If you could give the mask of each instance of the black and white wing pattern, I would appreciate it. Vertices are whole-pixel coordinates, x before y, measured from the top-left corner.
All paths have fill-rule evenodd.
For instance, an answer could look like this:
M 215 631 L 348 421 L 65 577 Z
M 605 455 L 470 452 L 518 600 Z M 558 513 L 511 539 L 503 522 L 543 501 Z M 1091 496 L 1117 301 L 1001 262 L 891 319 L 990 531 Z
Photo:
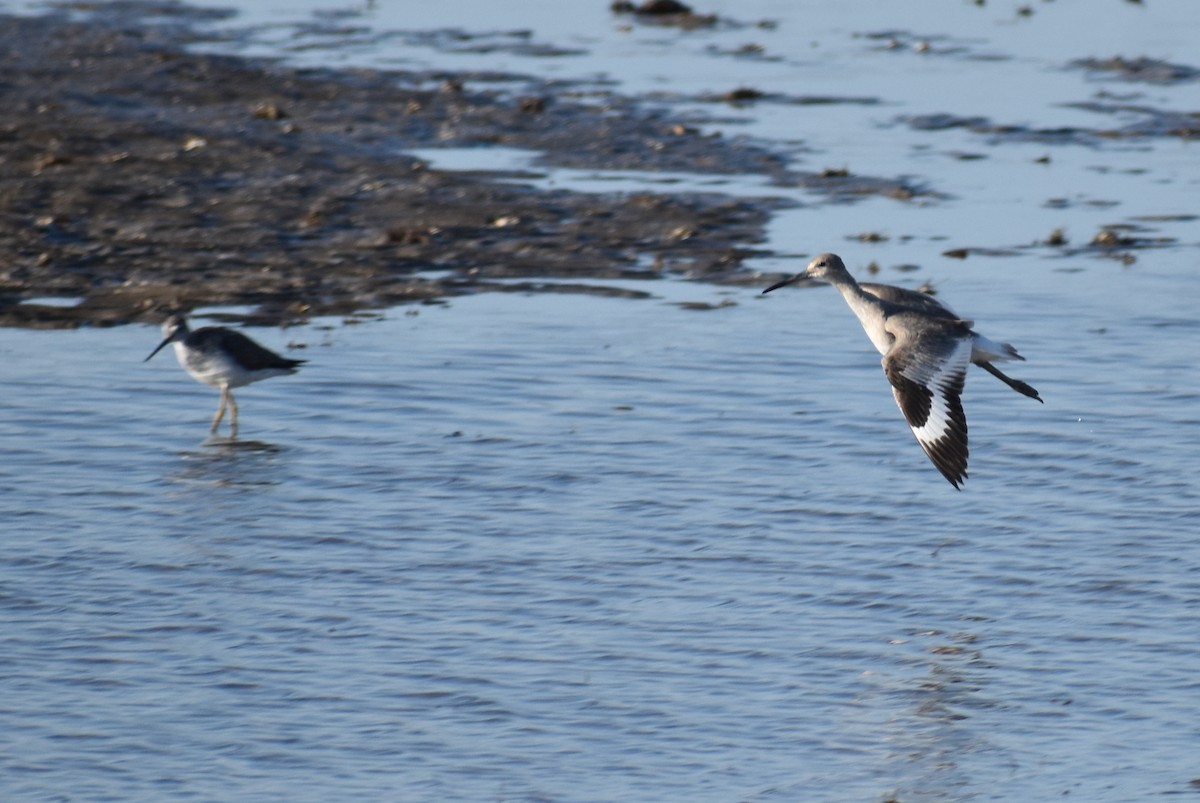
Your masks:
M 973 347 L 971 332 L 958 322 L 946 321 L 944 325 L 924 319 L 910 327 L 902 326 L 888 329 L 897 333 L 897 339 L 882 361 L 884 371 L 892 387 L 896 401 L 922 449 L 946 479 L 958 489 L 967 477 L 968 447 L 967 423 L 960 399 Z

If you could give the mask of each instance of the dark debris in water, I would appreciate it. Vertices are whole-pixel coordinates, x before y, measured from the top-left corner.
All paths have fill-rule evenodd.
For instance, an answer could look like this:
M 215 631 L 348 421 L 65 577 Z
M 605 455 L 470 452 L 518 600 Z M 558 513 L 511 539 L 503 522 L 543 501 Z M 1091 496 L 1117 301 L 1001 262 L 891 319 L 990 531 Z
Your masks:
M 1082 199 L 1052 198 L 1045 202 L 1044 207 L 1050 209 L 1066 209 L 1081 205 L 1097 208 L 1108 208 L 1115 207 L 1120 205 L 1120 201 L 1108 199 Z
M 902 122 L 906 123 L 913 129 L 919 131 L 939 131 L 958 128 L 964 128 L 974 130 L 989 125 L 988 118 L 977 116 L 965 117 L 948 113 L 935 113 L 931 114 L 914 115 L 901 118 Z
M 1113 102 L 1091 101 L 1063 105 L 1097 113 L 1141 118 L 1123 126 L 1114 128 L 1089 128 L 1072 126 L 1048 128 L 1001 124 L 980 116 L 965 117 L 946 113 L 937 113 L 900 117 L 900 122 L 915 130 L 932 132 L 954 129 L 965 129 L 974 133 L 987 136 L 992 143 L 1019 142 L 1024 143 L 1035 142 L 1053 145 L 1073 145 L 1098 146 L 1112 140 L 1153 137 L 1178 137 L 1188 139 L 1200 136 L 1200 113 L 1164 110 L 1145 105 Z
M 607 298 L 648 299 L 654 297 L 651 293 L 634 289 L 585 283 L 532 281 L 523 281 L 521 282 L 472 282 L 470 286 L 474 291 L 487 290 L 495 292 L 534 294 L 558 293 L 577 295 L 588 295 Z
M 908 30 L 890 29 L 855 34 L 856 38 L 866 39 L 872 50 L 897 53 L 910 53 L 928 57 L 937 56 L 962 57 L 974 60 L 999 61 L 1010 57 L 993 54 L 978 54 L 972 50 L 973 42 L 955 40 L 944 34 L 926 35 L 918 34 Z
M 1117 56 L 1104 59 L 1092 58 L 1082 59 L 1071 62 L 1072 66 L 1120 80 L 1165 85 L 1177 84 L 1200 79 L 1200 69 L 1186 65 L 1174 64 L 1160 60 L 1144 57 L 1129 59 Z
M 1014 249 L 981 247 L 960 247 L 943 252 L 943 256 L 958 259 L 965 259 L 970 256 L 1009 257 L 1016 256 L 1020 253 Z
M 1174 137 L 1188 139 L 1200 136 L 1200 111 L 1183 112 L 1161 109 L 1141 104 L 1097 102 L 1080 102 L 1068 106 L 1096 113 L 1140 118 L 1122 127 L 1089 132 L 1092 136 L 1106 138 Z
M 402 45 L 426 47 L 449 53 L 481 54 L 504 53 L 528 57 L 555 58 L 581 55 L 587 52 L 578 48 L 566 48 L 534 41 L 532 31 L 518 30 L 479 33 L 457 28 L 422 31 L 383 32 L 375 35 L 374 40 L 369 43 L 374 46 L 387 39 L 398 39 Z M 334 41 L 331 46 L 340 47 Z
M 1200 220 L 1200 215 L 1188 213 L 1182 213 L 1178 214 L 1163 214 L 1141 215 L 1130 218 L 1137 221 L 1162 223 L 1160 222 L 1190 222 Z
M 1175 246 L 1179 243 L 1177 238 L 1157 235 L 1154 229 L 1140 223 L 1113 223 L 1103 227 L 1087 241 L 1078 245 L 1072 245 L 1063 229 L 1053 229 L 1046 239 L 1025 248 L 1053 248 L 1059 256 L 1068 257 L 1088 256 L 1116 260 L 1127 266 L 1138 262 L 1134 251 Z M 1165 215 L 1146 222 L 1185 222 L 1193 216 Z
M 793 171 L 786 180 L 788 184 L 824 194 L 835 200 L 850 201 L 869 196 L 882 196 L 904 201 L 914 200 L 920 198 L 930 200 L 945 197 L 924 184 L 909 177 L 898 177 L 894 178 L 856 175 L 846 168 L 826 168 L 816 172 Z
M 1052 247 L 1059 247 L 1067 245 L 1069 241 L 1063 229 L 1057 228 L 1052 230 L 1043 243 L 1044 245 Z
M 879 105 L 881 101 L 876 97 L 821 95 L 793 95 L 781 93 L 770 93 L 751 87 L 738 87 L 725 92 L 702 95 L 691 99 L 703 103 L 728 103 L 734 105 L 746 105 L 762 102 L 784 105 L 812 106 L 817 105 L 849 105 L 870 106 Z
M 627 18 L 641 24 L 680 28 L 684 30 L 709 29 L 734 30 L 753 26 L 764 29 L 773 29 L 776 23 L 768 19 L 751 23 L 716 14 L 696 11 L 693 7 L 678 0 L 647 0 L 637 3 L 627 0 L 614 0 L 610 5 L 610 10 L 619 17 Z
M 679 302 L 675 302 L 675 305 L 682 309 L 692 311 L 710 311 L 729 308 L 738 304 L 730 299 L 723 299 L 717 303 L 691 301 Z
M 1093 100 L 1064 104 L 1065 107 L 1122 118 L 1129 121 L 1115 127 L 1071 127 L 1043 128 L 998 123 L 984 116 L 964 116 L 947 113 L 930 113 L 904 117 L 899 120 L 916 131 L 935 131 L 962 129 L 990 137 L 993 142 L 1038 142 L 1061 145 L 1076 144 L 1098 146 L 1109 140 L 1154 137 L 1176 137 L 1189 139 L 1200 136 L 1200 112 L 1169 110 L 1138 102 L 1138 94 L 1120 96 L 1104 90 Z M 1200 80 L 1200 69 L 1147 58 L 1128 59 L 1115 57 L 1108 59 L 1085 59 L 1072 62 L 1071 66 L 1129 81 L 1166 85 Z
M 778 62 L 783 61 L 783 55 L 769 54 L 764 46 L 750 41 L 734 48 L 723 48 L 713 45 L 707 47 L 706 52 L 719 56 L 726 56 L 740 59 L 767 62 Z
M 619 15 L 630 15 L 637 20 L 662 25 L 667 25 L 690 29 L 715 26 L 719 20 L 716 14 L 699 14 L 689 6 L 677 0 L 644 0 L 640 3 L 635 3 L 628 0 L 617 0 L 611 4 L 612 13 Z
M 1115 224 L 1104 228 L 1093 237 L 1089 244 L 1103 249 L 1115 249 L 1144 248 L 1161 247 L 1176 244 L 1175 238 L 1163 237 L 1141 236 L 1135 232 L 1142 231 L 1141 227 L 1131 224 Z

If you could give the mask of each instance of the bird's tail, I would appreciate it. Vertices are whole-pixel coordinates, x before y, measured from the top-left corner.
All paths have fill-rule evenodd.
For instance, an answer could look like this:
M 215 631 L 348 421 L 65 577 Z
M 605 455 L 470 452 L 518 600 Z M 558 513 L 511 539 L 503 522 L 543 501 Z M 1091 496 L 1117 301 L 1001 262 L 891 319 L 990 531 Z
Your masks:
M 989 361 L 1023 361 L 1026 359 L 1018 353 L 1015 347 L 1007 343 L 1000 343 L 992 340 L 975 332 L 973 344 L 973 362 L 980 358 Z

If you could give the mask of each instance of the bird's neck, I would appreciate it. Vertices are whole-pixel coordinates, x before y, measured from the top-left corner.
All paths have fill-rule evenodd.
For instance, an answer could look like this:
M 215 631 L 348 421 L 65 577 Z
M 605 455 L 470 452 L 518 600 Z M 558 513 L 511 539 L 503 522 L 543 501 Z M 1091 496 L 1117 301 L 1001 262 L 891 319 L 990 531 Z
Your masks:
M 891 347 L 892 337 L 885 331 L 884 324 L 885 316 L 879 300 L 865 291 L 853 278 L 847 277 L 831 282 L 842 296 L 863 327 L 870 340 L 880 354 L 885 354 Z

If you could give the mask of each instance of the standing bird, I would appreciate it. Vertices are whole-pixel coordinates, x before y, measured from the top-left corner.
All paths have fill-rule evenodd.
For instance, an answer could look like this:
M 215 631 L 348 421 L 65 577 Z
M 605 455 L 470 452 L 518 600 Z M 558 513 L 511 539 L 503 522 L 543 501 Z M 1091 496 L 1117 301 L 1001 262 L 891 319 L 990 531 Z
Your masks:
M 883 355 L 882 364 L 898 405 L 922 449 L 942 474 L 957 489 L 967 477 L 968 446 L 966 418 L 960 401 L 969 362 L 978 365 L 1017 392 L 1042 402 L 1037 390 L 1023 382 L 1009 377 L 991 364 L 996 361 L 1024 360 L 1011 345 L 990 340 L 972 329 L 973 322 L 962 318 L 928 294 L 895 286 L 856 282 L 837 255 L 825 252 L 812 259 L 805 271 L 766 288 L 763 294 L 806 278 L 828 281 L 841 293 L 878 351 Z
M 170 315 L 162 325 L 164 339 L 144 361 L 149 360 L 167 345 L 173 343 L 179 364 L 198 382 L 221 389 L 220 403 L 211 426 L 210 433 L 216 434 L 228 403 L 230 410 L 230 439 L 236 439 L 238 408 L 230 390 L 267 378 L 295 373 L 305 361 L 285 358 L 265 348 L 240 332 L 222 327 L 205 327 L 192 331 L 183 315 Z

